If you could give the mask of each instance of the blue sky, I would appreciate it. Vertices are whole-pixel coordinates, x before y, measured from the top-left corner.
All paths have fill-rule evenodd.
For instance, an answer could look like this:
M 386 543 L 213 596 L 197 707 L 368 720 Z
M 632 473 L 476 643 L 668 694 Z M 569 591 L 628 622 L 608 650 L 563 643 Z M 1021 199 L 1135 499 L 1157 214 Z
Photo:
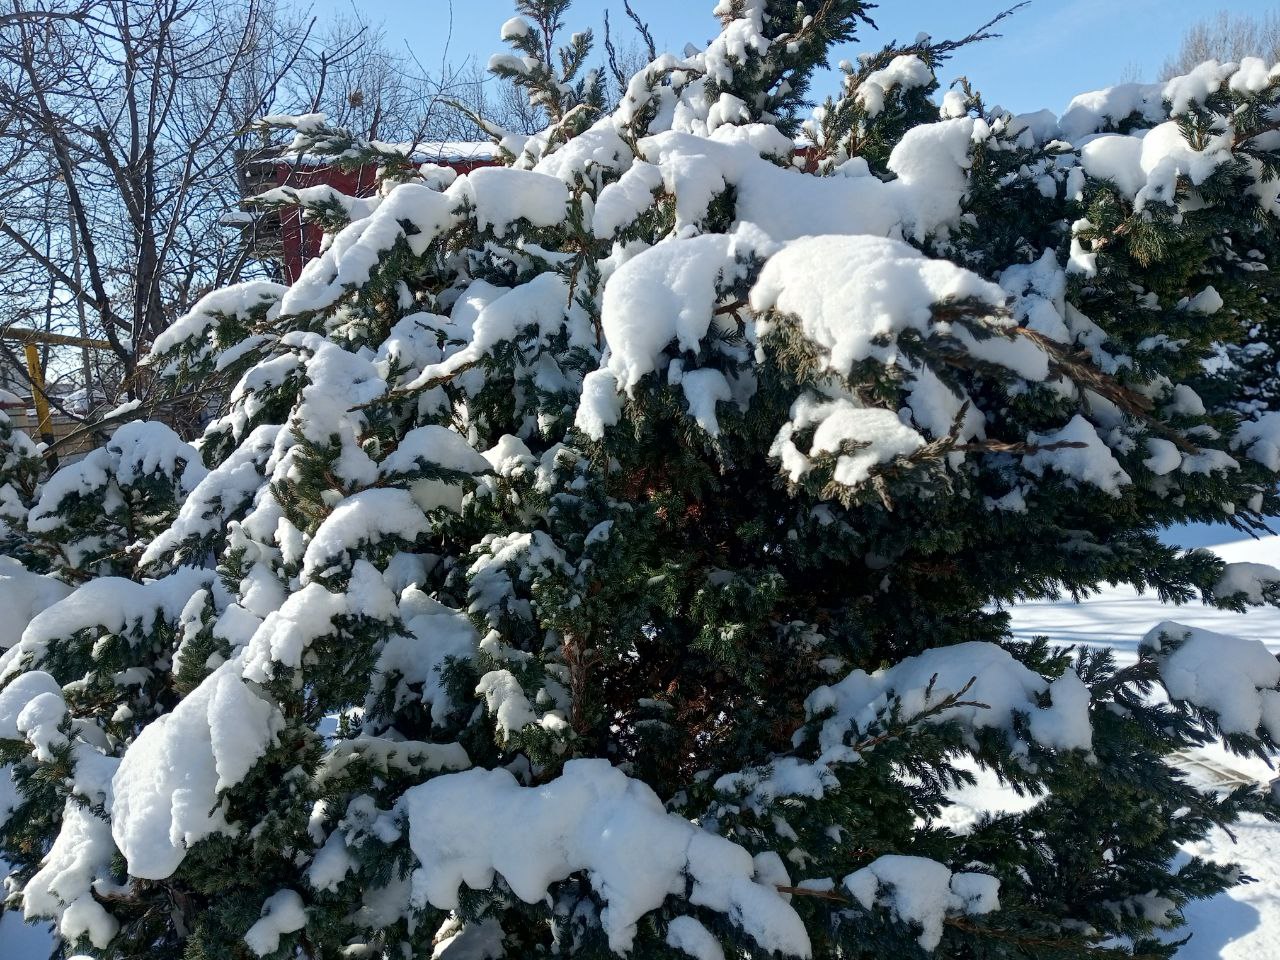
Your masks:
M 941 72 L 942 83 L 966 74 L 989 101 L 1019 112 L 1047 107 L 1061 113 L 1073 94 L 1114 84 L 1128 73 L 1152 80 L 1162 61 L 1176 49 L 1188 25 L 1215 12 L 1219 5 L 1198 0 L 1035 0 L 1002 25 L 1002 37 L 968 49 L 953 59 Z M 501 23 L 512 14 L 511 0 L 312 0 L 317 15 L 354 9 L 366 20 L 385 23 L 389 41 L 408 45 L 422 64 L 436 73 L 444 57 L 456 64 L 475 56 L 481 63 L 504 46 L 496 39 Z M 884 0 L 873 14 L 880 31 L 866 31 L 859 44 L 838 52 L 837 59 L 880 46 L 890 39 L 909 41 L 922 31 L 939 38 L 964 36 L 1014 0 Z M 632 0 L 633 7 L 650 23 L 660 48 L 679 52 L 687 42 L 702 43 L 717 30 L 710 13 L 715 0 Z M 625 24 L 619 0 L 576 0 L 570 27 L 599 27 L 604 10 L 609 7 L 616 25 Z M 1228 0 L 1232 12 L 1259 14 L 1274 8 L 1270 0 Z M 825 96 L 831 85 L 815 84 L 814 95 Z

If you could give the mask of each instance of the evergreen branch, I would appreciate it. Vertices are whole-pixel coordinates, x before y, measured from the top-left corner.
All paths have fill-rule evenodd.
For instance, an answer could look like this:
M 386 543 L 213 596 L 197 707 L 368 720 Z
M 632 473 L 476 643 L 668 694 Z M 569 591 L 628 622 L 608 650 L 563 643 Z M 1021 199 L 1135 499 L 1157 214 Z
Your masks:
M 648 24 L 644 22 L 632 7 L 629 0 L 623 0 L 624 11 L 631 20 L 637 31 L 645 42 L 648 56 L 650 61 L 654 60 L 657 56 L 656 45 Z
M 800 887 L 778 885 L 774 888 L 780 893 L 788 895 L 818 899 L 844 904 L 852 903 L 851 899 L 831 891 L 818 890 Z
M 1030 4 L 1030 0 L 1022 1 L 1000 12 L 966 36 L 957 40 L 949 40 L 934 44 L 928 44 L 930 50 L 941 59 L 949 56 L 956 51 L 966 46 L 979 42 L 1000 37 L 999 33 L 992 32 L 991 28 L 996 26 Z
M 946 449 L 960 452 L 993 453 L 1004 453 L 1028 455 L 1065 449 L 1082 449 L 1088 447 L 1087 443 L 1076 441 L 1058 441 L 1046 444 L 1037 444 L 1026 442 L 1008 442 L 996 440 L 986 440 L 975 443 L 952 444 Z
M 1238 149 L 1244 146 L 1253 140 L 1267 133 L 1280 130 L 1280 119 L 1276 119 L 1261 126 L 1247 133 L 1243 131 L 1238 131 L 1233 135 L 1232 144 L 1232 149 Z
M 1174 443 L 1184 452 L 1193 455 L 1200 453 L 1200 449 L 1180 432 L 1170 427 L 1151 413 L 1154 405 L 1150 398 L 1128 388 L 1100 370 L 1087 359 L 1087 352 L 1071 355 L 1057 341 L 1026 327 L 1021 326 L 1013 328 L 1014 333 L 1032 341 L 1051 357 L 1055 366 L 1075 383 L 1084 385 Z

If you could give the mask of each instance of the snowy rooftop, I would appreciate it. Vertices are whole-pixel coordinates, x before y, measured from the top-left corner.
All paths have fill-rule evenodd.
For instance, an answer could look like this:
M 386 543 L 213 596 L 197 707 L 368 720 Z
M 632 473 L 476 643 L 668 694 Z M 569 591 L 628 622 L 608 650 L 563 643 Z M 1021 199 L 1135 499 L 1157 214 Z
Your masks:
M 405 144 L 378 143 L 377 146 L 390 150 L 408 151 L 411 159 L 417 163 L 441 163 L 480 162 L 497 160 L 500 155 L 499 147 L 491 142 L 465 141 L 423 141 L 411 147 Z M 250 162 L 249 166 L 272 165 L 282 162 L 302 166 L 325 166 L 331 162 L 330 158 L 315 157 L 304 154 L 299 155 L 287 154 L 282 156 L 261 157 Z

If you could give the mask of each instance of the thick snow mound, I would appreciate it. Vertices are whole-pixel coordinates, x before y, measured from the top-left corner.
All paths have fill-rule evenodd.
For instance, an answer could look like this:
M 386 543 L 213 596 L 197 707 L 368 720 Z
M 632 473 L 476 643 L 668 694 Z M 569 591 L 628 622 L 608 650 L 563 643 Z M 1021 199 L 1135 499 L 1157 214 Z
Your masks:
M 104 950 L 119 929 L 119 923 L 93 895 L 95 887 L 111 883 L 111 863 L 115 850 L 107 822 L 76 801 L 69 800 L 64 807 L 62 827 L 41 868 L 23 888 L 24 915 L 27 919 L 48 918 L 58 921 L 59 931 L 69 944 L 84 936 L 97 948 Z
M 843 885 L 865 909 L 870 910 L 877 904 L 884 904 L 899 921 L 917 925 L 922 929 L 917 940 L 926 952 L 935 949 L 940 942 L 945 918 L 950 914 L 986 914 L 998 909 L 999 880 L 994 877 L 978 873 L 953 873 L 944 865 L 930 859 L 912 856 L 889 855 L 879 857 L 869 865 L 844 878 Z
M 218 832 L 234 833 L 236 828 L 227 822 L 219 794 L 239 782 L 272 742 L 282 723 L 277 708 L 260 698 L 238 675 L 240 663 L 232 659 L 207 678 L 171 712 L 146 727 L 125 754 L 112 782 L 111 832 L 134 877 L 163 880 L 175 871 L 192 843 Z
M 1066 426 L 1042 435 L 1031 432 L 1029 441 L 1041 449 L 1022 457 L 1023 467 L 1037 476 L 1042 476 L 1048 467 L 1067 477 L 1092 484 L 1112 496 L 1120 496 L 1120 488 L 1131 483 L 1131 479 L 1119 464 L 1111 450 L 1098 435 L 1097 430 L 1088 420 L 1077 414 Z
M 332 305 L 345 291 L 365 284 L 397 243 L 403 243 L 414 256 L 423 254 L 431 242 L 456 224 L 458 199 L 446 196 L 422 184 L 406 183 L 394 188 L 370 217 L 351 224 L 340 232 L 321 256 L 307 264 L 298 280 L 283 294 L 279 311 L 287 315 L 319 310 Z
M 872 358 L 888 363 L 898 357 L 895 346 L 881 346 L 879 341 L 912 329 L 926 337 L 935 331 L 933 306 L 950 301 L 975 300 L 994 309 L 1002 305 L 1007 297 L 1004 289 L 948 261 L 932 260 L 902 241 L 870 236 L 812 236 L 791 242 L 770 258 L 750 294 L 751 306 L 756 312 L 795 317 L 803 334 L 823 351 L 830 370 L 847 376 L 855 362 Z M 778 320 L 761 321 L 760 334 L 765 335 Z M 832 263 L 842 264 L 840 270 L 831 270 Z
M 32 618 L 51 605 L 65 598 L 72 592 L 72 588 L 58 580 L 29 572 L 17 561 L 8 557 L 0 557 L 0 608 L 5 614 L 0 620 L 0 650 L 7 649 L 17 643 Z
M 199 300 L 192 309 L 164 329 L 155 339 L 148 360 L 162 356 L 181 344 L 189 342 L 199 342 L 198 350 L 205 352 L 211 351 L 213 346 L 212 328 L 223 318 L 236 318 L 242 320 L 255 311 L 267 312 L 274 309 L 288 288 L 282 285 L 268 280 L 253 280 L 210 292 Z
M 1223 732 L 1253 735 L 1262 726 L 1274 740 L 1280 740 L 1280 663 L 1260 641 L 1231 636 L 1167 621 L 1156 625 L 1143 639 L 1142 646 L 1153 651 L 1158 661 L 1161 678 L 1170 696 L 1176 700 L 1183 700 L 1215 713 Z
M 791 406 L 790 419 L 780 430 L 770 447 L 770 455 L 778 460 L 791 481 L 797 482 L 812 469 L 814 457 L 824 454 L 835 457 L 834 480 L 847 486 L 855 486 L 868 480 L 872 467 L 912 454 L 925 444 L 924 438 L 902 422 L 894 412 L 878 408 L 864 408 L 851 399 L 841 398 L 823 401 L 807 391 Z M 813 430 L 808 453 L 802 452 L 795 443 L 795 434 Z
M 930 650 L 873 674 L 856 669 L 837 684 L 815 690 L 805 704 L 810 717 L 830 713 L 820 729 L 819 744 L 824 751 L 840 751 L 853 724 L 865 731 L 886 708 L 888 696 L 898 698 L 904 719 L 935 709 L 949 697 L 959 696 L 959 702 L 930 715 L 931 722 L 957 721 L 971 728 L 993 727 L 1014 732 L 1014 711 L 1028 714 L 1030 735 L 1038 744 L 1058 749 L 1090 749 L 1092 741 L 1088 690 L 1070 668 L 1052 683 L 1017 661 L 1009 652 L 992 643 L 970 642 Z M 1041 708 L 1038 701 L 1048 692 L 1051 704 Z
M 42 671 L 31 671 L 19 675 L 0 690 L 0 739 L 20 740 L 24 738 L 19 725 L 19 719 L 28 704 L 44 694 L 52 694 L 61 698 L 61 688 L 52 676 Z
M 807 958 L 811 945 L 801 919 L 774 888 L 756 880 L 753 858 L 746 850 L 667 812 L 652 790 L 602 760 L 574 760 L 566 764 L 562 776 L 538 788 L 523 788 L 506 769 L 473 770 L 441 776 L 406 791 L 402 803 L 409 822 L 410 845 L 421 865 L 412 878 L 415 903 L 456 910 L 461 884 L 485 890 L 499 873 L 517 896 L 529 904 L 543 901 L 551 884 L 584 870 L 606 905 L 600 920 L 613 950 L 625 953 L 632 945 L 640 918 L 661 906 L 667 896 L 682 896 L 691 882 L 690 903 L 727 914 L 766 950 Z
M 213 571 L 181 567 L 169 576 L 140 584 L 123 578 L 105 577 L 90 581 L 38 613 L 26 626 L 18 643 L 0 655 L 0 684 L 32 664 L 39 665 L 52 642 L 69 639 L 80 631 L 98 628 L 110 633 L 119 634 L 149 629 L 157 617 L 174 622 L 195 591 L 207 586 L 213 577 Z
M 620 388 L 629 389 L 645 375 L 659 368 L 660 353 L 673 339 L 681 351 L 697 351 L 711 324 L 718 290 L 730 285 L 741 271 L 744 254 L 751 253 L 751 245 L 736 238 L 722 235 L 709 235 L 665 241 L 637 255 L 617 270 L 605 288 L 602 307 L 602 323 L 612 353 L 607 367 L 614 373 Z
M 306 914 L 303 902 L 299 894 L 293 890 L 283 889 L 270 897 L 263 905 L 263 915 L 245 934 L 244 941 L 257 956 L 264 957 L 279 950 L 281 936 L 302 929 L 306 924 Z

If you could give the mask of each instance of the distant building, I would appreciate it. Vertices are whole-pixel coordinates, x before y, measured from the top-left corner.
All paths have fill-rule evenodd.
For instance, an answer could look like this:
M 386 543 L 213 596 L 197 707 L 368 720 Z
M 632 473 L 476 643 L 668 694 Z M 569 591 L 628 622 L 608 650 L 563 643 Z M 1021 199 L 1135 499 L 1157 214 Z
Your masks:
M 234 212 L 223 220 L 230 225 L 239 225 L 251 232 L 249 240 L 258 260 L 278 262 L 284 282 L 294 283 L 305 264 L 318 255 L 323 232 L 320 225 L 302 220 L 301 211 L 295 208 L 281 212 L 270 212 L 257 217 Z M 279 186 L 300 188 L 325 184 L 349 196 L 368 197 L 375 191 L 377 166 L 372 163 L 355 171 L 340 169 L 326 162 L 304 158 L 271 158 L 251 160 L 245 164 L 246 196 L 253 196 Z M 499 163 L 498 148 L 492 143 L 468 142 L 429 142 L 418 145 L 414 157 L 415 162 L 447 166 L 461 174 Z

